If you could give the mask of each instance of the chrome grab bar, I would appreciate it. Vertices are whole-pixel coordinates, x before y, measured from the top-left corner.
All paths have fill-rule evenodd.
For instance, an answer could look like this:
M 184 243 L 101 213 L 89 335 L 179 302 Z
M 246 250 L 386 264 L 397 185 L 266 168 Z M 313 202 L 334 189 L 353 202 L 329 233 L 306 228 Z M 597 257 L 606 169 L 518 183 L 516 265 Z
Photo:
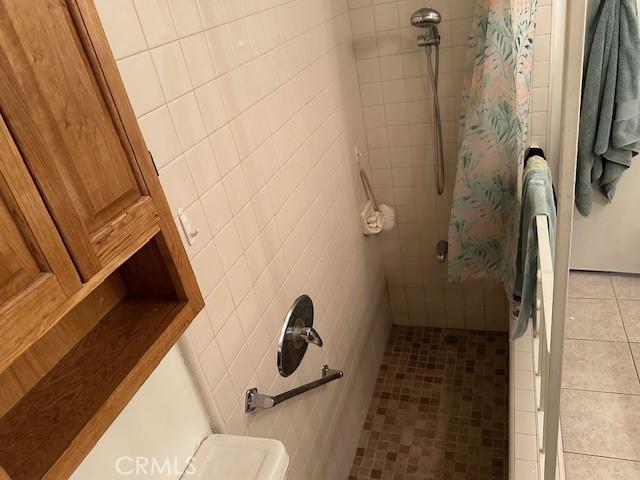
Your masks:
M 340 378 L 344 375 L 342 371 L 330 369 L 328 365 L 324 365 L 322 369 L 321 378 L 280 394 L 273 396 L 258 393 L 258 388 L 252 388 L 246 391 L 245 404 L 245 413 L 251 412 L 257 409 L 269 409 L 285 401 L 294 397 Z

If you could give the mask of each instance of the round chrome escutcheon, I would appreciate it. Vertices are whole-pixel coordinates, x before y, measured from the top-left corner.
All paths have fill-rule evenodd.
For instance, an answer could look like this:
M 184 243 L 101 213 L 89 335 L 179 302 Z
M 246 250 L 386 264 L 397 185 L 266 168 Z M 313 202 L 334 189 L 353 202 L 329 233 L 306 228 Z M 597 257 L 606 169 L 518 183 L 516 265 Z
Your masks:
M 278 368 L 280 375 L 286 377 L 292 374 L 297 368 L 301 362 L 307 349 L 308 343 L 301 334 L 304 330 L 313 326 L 314 311 L 312 299 L 306 295 L 300 295 L 293 303 L 287 313 L 280 335 L 278 344 L 277 359 Z

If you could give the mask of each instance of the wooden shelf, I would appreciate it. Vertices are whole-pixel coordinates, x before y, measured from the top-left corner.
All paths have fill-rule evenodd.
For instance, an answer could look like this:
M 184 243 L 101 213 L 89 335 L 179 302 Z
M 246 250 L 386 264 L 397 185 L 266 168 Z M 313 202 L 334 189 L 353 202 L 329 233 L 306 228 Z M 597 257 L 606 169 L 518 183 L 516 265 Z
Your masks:
M 0 374 L 0 411 L 0 464 L 12 480 L 51 479 L 67 478 L 96 442 L 185 329 L 195 313 L 172 280 L 171 265 L 166 265 L 162 252 L 162 239 L 155 238 L 102 282 L 90 295 L 58 321 L 55 328 L 14 362 L 10 368 Z
M 96 422 L 96 415 L 113 416 L 103 408 L 112 393 L 126 378 L 184 308 L 186 304 L 176 301 L 141 299 L 126 299 L 118 305 L 24 397 L 0 421 L 0 462 L 13 480 L 43 478 L 51 466 L 58 461 L 65 461 L 62 457 L 76 454 L 72 443 L 90 421 Z M 171 339 L 164 339 L 163 343 L 172 344 Z

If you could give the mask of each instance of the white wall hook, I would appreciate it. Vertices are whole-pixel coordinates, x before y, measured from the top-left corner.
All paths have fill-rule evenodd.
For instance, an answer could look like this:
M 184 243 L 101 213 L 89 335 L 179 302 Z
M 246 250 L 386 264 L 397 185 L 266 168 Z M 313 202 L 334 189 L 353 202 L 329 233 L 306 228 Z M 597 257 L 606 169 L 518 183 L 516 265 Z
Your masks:
M 362 153 L 359 151 L 357 146 L 355 145 L 353 146 L 354 154 L 356 159 L 356 163 L 360 164 L 359 163 L 362 156 Z
M 183 209 L 179 208 L 177 212 L 180 223 L 186 238 L 189 245 L 193 245 L 197 236 L 199 232 L 198 228 L 193 229 L 191 225 L 190 221 Z

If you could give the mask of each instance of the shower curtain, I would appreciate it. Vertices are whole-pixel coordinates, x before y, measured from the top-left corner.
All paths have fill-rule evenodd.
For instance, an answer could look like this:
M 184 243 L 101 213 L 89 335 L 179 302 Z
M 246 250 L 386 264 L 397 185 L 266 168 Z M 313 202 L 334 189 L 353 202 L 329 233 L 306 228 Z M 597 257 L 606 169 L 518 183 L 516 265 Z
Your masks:
M 467 51 L 458 142 L 458 163 L 449 230 L 449 281 L 456 282 L 479 278 L 496 278 L 504 281 L 507 292 L 511 293 L 514 278 L 520 205 L 519 194 L 524 153 L 527 144 L 534 18 L 537 0 L 478 0 Z

